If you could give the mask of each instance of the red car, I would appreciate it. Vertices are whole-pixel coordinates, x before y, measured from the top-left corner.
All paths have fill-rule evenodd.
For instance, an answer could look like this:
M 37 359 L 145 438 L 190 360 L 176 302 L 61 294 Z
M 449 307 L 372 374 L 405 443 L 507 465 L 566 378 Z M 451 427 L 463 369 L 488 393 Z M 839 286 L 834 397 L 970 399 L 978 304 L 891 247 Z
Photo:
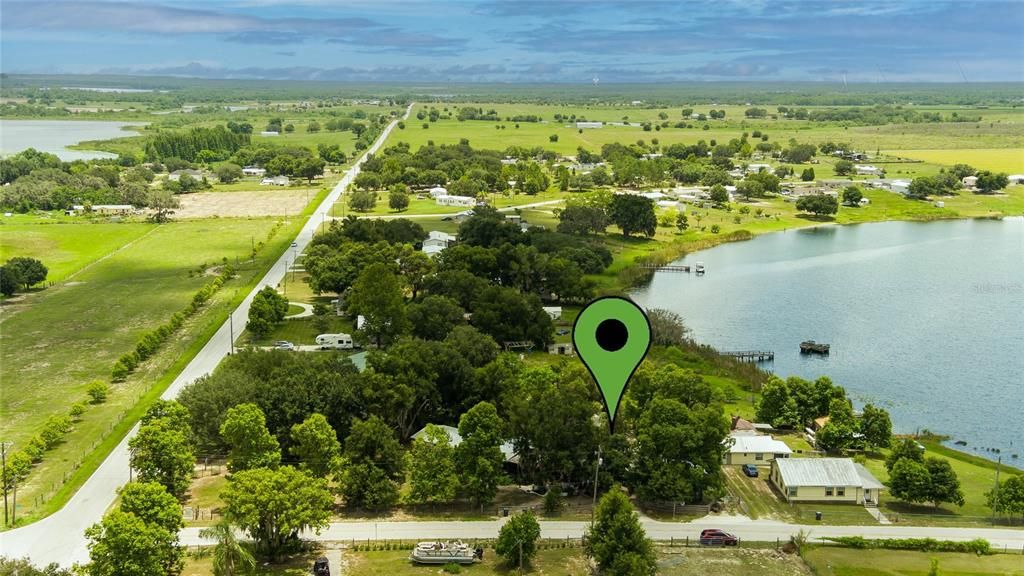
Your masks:
M 734 535 L 718 529 L 704 529 L 700 535 L 700 544 L 704 546 L 736 546 L 739 542 L 739 538 Z

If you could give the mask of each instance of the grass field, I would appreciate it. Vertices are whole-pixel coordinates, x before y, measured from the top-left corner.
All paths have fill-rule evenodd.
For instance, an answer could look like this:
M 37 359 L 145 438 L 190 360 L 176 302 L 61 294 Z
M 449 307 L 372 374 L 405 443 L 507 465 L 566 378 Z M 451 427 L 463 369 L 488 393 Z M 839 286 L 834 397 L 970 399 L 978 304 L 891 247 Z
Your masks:
M 1003 148 L 1001 149 L 980 149 L 952 150 L 948 149 L 894 150 L 883 151 L 884 153 L 906 158 L 916 159 L 939 164 L 950 165 L 958 163 L 965 163 L 979 169 L 1010 173 L 1024 173 L 1024 149 L 1018 148 Z
M 84 401 L 86 383 L 96 379 L 109 380 L 111 367 L 120 355 L 132 349 L 139 335 L 166 321 L 173 313 L 183 309 L 198 288 L 212 280 L 211 274 L 199 272 L 227 259 L 247 258 L 253 241 L 266 241 L 273 219 L 216 219 L 154 225 L 137 242 L 84 270 L 71 283 L 59 284 L 15 302 L 6 301 L 0 339 L 0 358 L 6 374 L 18 374 L 18 381 L 9 385 L 0 399 L 0 435 L 18 447 L 39 430 L 43 421 L 52 414 L 65 413 L 72 403 Z M 125 382 L 112 385 L 110 398 L 102 405 L 90 406 L 64 442 L 48 453 L 19 489 L 19 509 L 23 519 L 49 509 L 90 466 L 98 464 L 137 414 L 139 401 L 151 401 L 173 376 L 202 345 L 226 314 L 229 305 L 244 296 L 244 286 L 287 246 L 289 230 L 302 222 L 294 220 L 292 225 L 283 227 L 252 264 L 239 263 L 240 281 L 228 283 L 206 306 L 169 340 L 159 354 L 143 365 Z M 39 225 L 41 234 L 67 234 L 55 226 Z
M 789 504 L 780 498 L 768 481 L 769 467 L 765 466 L 759 467 L 760 475 L 756 478 L 750 478 L 741 473 L 738 466 L 723 466 L 727 481 L 728 490 L 731 495 L 741 498 L 744 504 L 740 509 L 753 518 L 766 518 L 798 523 L 832 525 L 868 525 L 877 523 L 861 505 L 827 504 Z M 819 511 L 823 513 L 823 520 L 819 522 L 814 519 L 814 514 Z
M 5 221 L 0 227 L 0 262 L 16 256 L 29 256 L 41 259 L 49 269 L 48 281 L 59 282 L 91 263 L 115 251 L 153 231 L 156 227 L 142 223 L 103 223 L 87 224 L 63 222 L 43 225 L 38 218 L 28 222 L 22 219 L 22 223 L 9 223 Z
M 816 547 L 803 553 L 805 561 L 816 576 L 926 576 L 929 572 L 932 558 L 939 560 L 939 573 L 945 576 L 1024 576 L 1024 556 L 1017 554 L 1000 554 L 987 556 L 959 553 L 930 553 L 910 551 L 878 550 L 861 550 L 833 547 Z

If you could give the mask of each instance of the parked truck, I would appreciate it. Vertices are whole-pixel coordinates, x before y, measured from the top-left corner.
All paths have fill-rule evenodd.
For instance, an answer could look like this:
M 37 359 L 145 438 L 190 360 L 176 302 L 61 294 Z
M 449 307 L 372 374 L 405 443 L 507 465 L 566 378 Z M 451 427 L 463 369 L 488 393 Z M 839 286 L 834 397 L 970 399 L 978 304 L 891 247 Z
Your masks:
M 354 349 L 354 344 L 351 335 L 343 333 L 336 334 L 322 334 L 317 336 L 315 342 L 319 345 L 321 350 L 336 349 Z

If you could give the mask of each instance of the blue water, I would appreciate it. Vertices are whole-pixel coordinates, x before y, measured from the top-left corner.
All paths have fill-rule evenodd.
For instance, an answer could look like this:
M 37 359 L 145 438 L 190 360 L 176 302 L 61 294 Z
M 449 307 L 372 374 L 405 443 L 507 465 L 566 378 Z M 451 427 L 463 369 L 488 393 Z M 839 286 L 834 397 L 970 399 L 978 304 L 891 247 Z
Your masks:
M 829 226 L 764 235 L 750 241 L 723 245 L 685 257 L 680 263 L 705 262 L 706 276 L 659 271 L 650 284 L 633 295 L 645 307 L 667 308 L 682 315 L 696 340 L 723 350 L 766 349 L 775 351 L 775 361 L 761 365 L 781 376 L 796 375 L 812 379 L 824 374 L 845 387 L 858 407 L 868 402 L 885 407 L 892 416 L 896 432 L 907 433 L 926 428 L 969 443 L 965 450 L 995 459 L 994 447 L 1000 449 L 1004 462 L 1024 468 L 1024 219 L 968 220 L 921 223 L 895 222 L 846 226 Z M 805 339 L 832 344 L 829 356 L 800 355 L 798 345 Z

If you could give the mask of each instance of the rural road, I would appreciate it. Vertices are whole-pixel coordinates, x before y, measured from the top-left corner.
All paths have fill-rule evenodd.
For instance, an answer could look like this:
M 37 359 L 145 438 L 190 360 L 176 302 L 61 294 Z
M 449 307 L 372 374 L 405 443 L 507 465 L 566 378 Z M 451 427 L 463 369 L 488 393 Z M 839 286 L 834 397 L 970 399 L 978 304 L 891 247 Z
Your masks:
M 752 520 L 744 516 L 724 516 L 715 518 L 702 518 L 692 522 L 663 522 L 642 517 L 641 522 L 649 537 L 656 540 L 698 538 L 701 530 L 709 528 L 720 528 L 735 534 L 742 540 L 761 542 L 788 541 L 789 537 L 802 529 L 808 532 L 812 541 L 827 537 L 860 536 L 867 538 L 898 538 L 921 537 L 958 541 L 985 538 L 995 548 L 1020 551 L 1024 546 L 1024 530 L 984 528 L 958 528 L 903 526 L 848 526 L 796 525 L 770 520 Z M 390 539 L 421 540 L 495 538 L 505 520 L 486 521 L 384 521 L 380 522 L 366 521 L 340 522 L 332 523 L 319 534 L 308 533 L 303 536 L 309 539 L 326 542 L 342 542 L 354 540 L 377 540 Z M 540 520 L 542 537 L 554 539 L 582 537 L 589 526 L 589 522 Z M 190 527 L 180 532 L 181 544 L 191 546 L 209 543 L 198 536 L 200 528 Z
M 53 562 L 69 568 L 75 562 L 88 562 L 87 542 L 84 536 L 85 529 L 98 521 L 115 501 L 118 489 L 129 481 L 129 458 L 128 441 L 138 430 L 137 424 L 108 456 L 63 508 L 46 518 L 24 527 L 0 533 L 0 554 L 15 558 L 28 557 L 38 566 Z M 304 250 L 333 205 L 356 176 L 363 161 L 380 148 L 397 123 L 397 119 L 389 124 L 375 142 L 342 178 L 313 213 L 295 239 L 296 247 L 287 250 L 273 265 L 260 282 L 230 316 L 238 333 L 245 326 L 251 301 L 257 292 L 266 286 L 276 286 L 284 277 L 296 255 Z M 226 321 L 161 396 L 165 399 L 174 399 L 185 386 L 200 377 L 209 374 L 231 350 L 231 323 Z M 406 119 L 413 108 L 411 103 L 402 118 Z

